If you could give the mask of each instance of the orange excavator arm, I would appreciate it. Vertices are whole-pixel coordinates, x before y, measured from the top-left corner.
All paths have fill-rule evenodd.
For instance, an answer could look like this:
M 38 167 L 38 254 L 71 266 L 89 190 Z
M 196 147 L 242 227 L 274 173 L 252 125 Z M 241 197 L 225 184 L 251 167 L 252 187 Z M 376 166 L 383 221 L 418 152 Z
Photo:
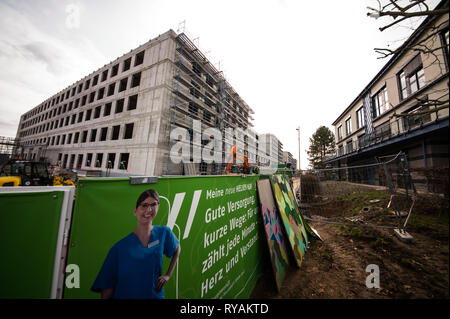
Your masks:
M 243 161 L 244 172 L 245 174 L 249 174 L 250 170 L 250 165 L 248 161 L 248 157 L 246 154 L 243 159 L 238 156 L 237 153 L 236 145 L 233 145 L 231 149 L 232 157 L 228 163 L 226 167 L 225 172 L 228 175 L 230 175 L 230 171 L 233 163 L 235 160 L 235 159 L 239 159 Z

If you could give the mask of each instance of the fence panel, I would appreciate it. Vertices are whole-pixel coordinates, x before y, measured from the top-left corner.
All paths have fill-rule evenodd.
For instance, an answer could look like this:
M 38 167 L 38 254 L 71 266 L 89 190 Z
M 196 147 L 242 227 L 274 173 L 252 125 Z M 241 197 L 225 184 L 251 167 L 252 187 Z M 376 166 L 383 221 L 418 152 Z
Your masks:
M 0 265 L 0 298 L 60 298 L 63 284 L 63 272 L 65 253 L 64 236 L 68 232 L 67 228 L 72 206 L 74 187 L 5 187 L 0 189 L 0 248 L 2 261 Z
M 153 184 L 142 184 L 132 185 L 129 178 L 89 179 L 80 180 L 77 187 L 77 197 L 72 226 L 68 262 L 80 266 L 80 288 L 65 289 L 64 298 L 99 298 L 99 294 L 91 292 L 90 289 L 110 248 L 118 241 L 136 229 L 136 218 L 133 213 L 137 198 L 145 190 L 152 188 L 160 193 L 160 208 L 152 224 L 169 226 L 180 241 L 181 253 L 174 273 L 165 287 L 165 298 L 248 298 L 262 270 L 262 251 L 266 248 L 256 189 L 257 176 L 202 176 L 200 177 L 163 177 Z M 168 268 L 169 260 L 164 259 L 163 272 Z

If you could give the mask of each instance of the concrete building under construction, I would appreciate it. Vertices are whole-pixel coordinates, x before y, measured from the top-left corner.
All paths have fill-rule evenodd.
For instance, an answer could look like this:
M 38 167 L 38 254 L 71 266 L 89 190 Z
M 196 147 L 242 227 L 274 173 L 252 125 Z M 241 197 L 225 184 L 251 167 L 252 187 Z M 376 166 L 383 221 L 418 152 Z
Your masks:
M 175 128 L 184 128 L 188 134 L 189 148 L 205 146 L 207 141 L 195 139 L 196 133 L 200 134 L 209 127 L 218 128 L 223 134 L 222 141 L 216 141 L 224 147 L 219 149 L 225 160 L 231 142 L 225 139 L 225 129 L 249 130 L 252 134 L 243 136 L 241 154 L 246 155 L 254 162 L 268 162 L 258 152 L 259 135 L 251 129 L 254 112 L 225 79 L 224 74 L 215 67 L 184 33 L 177 34 L 173 30 L 169 30 L 81 79 L 41 103 L 21 116 L 16 138 L 21 146 L 14 151 L 25 159 L 46 160 L 53 164 L 59 163 L 64 168 L 107 171 L 110 176 L 130 175 L 174 175 L 221 174 L 226 163 L 208 163 L 200 159 L 193 158 L 193 152 L 183 155 L 185 162 L 177 163 L 170 160 L 170 151 L 176 140 L 169 138 Z

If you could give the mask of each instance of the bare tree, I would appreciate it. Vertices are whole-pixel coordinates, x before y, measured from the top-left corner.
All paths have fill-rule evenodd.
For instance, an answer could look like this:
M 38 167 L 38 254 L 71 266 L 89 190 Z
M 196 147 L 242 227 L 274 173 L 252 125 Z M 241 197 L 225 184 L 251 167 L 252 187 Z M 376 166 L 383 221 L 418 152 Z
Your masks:
M 395 49 L 387 48 L 373 48 L 379 55 L 379 59 L 390 57 L 399 53 L 410 51 L 419 52 L 432 57 L 431 65 L 439 65 L 441 72 L 441 76 L 447 72 L 443 58 L 444 46 L 447 44 L 440 42 L 440 35 L 443 29 L 448 28 L 448 19 L 441 23 L 436 23 L 436 19 L 441 16 L 449 14 L 449 9 L 448 0 L 442 1 L 435 9 L 431 8 L 431 0 L 376 0 L 378 4 L 378 8 L 366 7 L 369 11 L 367 15 L 376 19 L 384 17 L 390 19 L 386 24 L 378 29 L 382 32 L 387 30 L 395 26 L 404 25 L 413 19 L 422 18 L 419 25 L 415 28 L 414 32 L 408 40 Z M 447 89 L 442 91 L 438 98 L 423 100 L 417 99 L 427 110 L 413 115 L 420 115 L 435 112 L 449 107 L 448 86 Z M 400 117 L 409 116 L 409 114 L 394 114 L 393 117 Z M 419 37 L 415 37 L 414 41 L 410 40 L 416 35 L 422 35 Z M 418 25 L 418 20 L 414 22 Z
M 367 13 L 367 16 L 375 18 L 388 17 L 395 21 L 392 21 L 378 29 L 382 32 L 394 26 L 413 18 L 421 17 L 425 18 L 430 17 L 437 17 L 449 13 L 449 9 L 448 5 L 443 8 L 432 10 L 429 5 L 430 0 L 411 0 L 402 5 L 403 2 L 398 0 L 384 0 L 386 1 L 377 0 L 378 4 L 378 9 L 370 7 L 366 8 L 371 11 Z M 429 19 L 428 22 L 421 25 L 414 32 L 423 32 L 427 35 L 419 41 L 413 43 L 405 42 L 396 49 L 380 48 L 373 49 L 380 54 L 380 58 L 385 58 L 405 50 L 410 50 L 419 51 L 425 53 L 434 53 L 442 49 L 442 46 L 430 45 L 430 40 L 438 36 L 443 27 L 443 24 L 437 25 L 433 25 L 433 19 Z

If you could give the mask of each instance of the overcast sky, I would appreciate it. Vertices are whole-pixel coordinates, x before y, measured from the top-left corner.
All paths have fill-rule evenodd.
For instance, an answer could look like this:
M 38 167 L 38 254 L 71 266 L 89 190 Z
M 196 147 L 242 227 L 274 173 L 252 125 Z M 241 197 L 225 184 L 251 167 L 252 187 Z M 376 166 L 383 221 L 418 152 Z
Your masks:
M 181 22 L 185 21 L 185 29 L 215 65 L 223 71 L 230 84 L 255 112 L 253 124 L 257 133 L 272 133 L 280 139 L 285 149 L 298 158 L 298 137 L 296 127 L 301 127 L 301 167 L 306 170 L 308 163 L 306 151 L 309 146 L 309 139 L 319 126 L 324 125 L 333 130 L 332 123 L 356 97 L 388 60 L 378 59 L 373 47 L 395 46 L 411 32 L 404 28 L 381 32 L 377 29 L 387 21 L 367 17 L 367 6 L 377 7 L 376 0 L 314 1 L 286 0 L 198 0 L 85 0 L 0 0 L 0 136 L 15 136 L 21 115 L 54 94 L 127 52 L 171 29 L 177 31 Z

